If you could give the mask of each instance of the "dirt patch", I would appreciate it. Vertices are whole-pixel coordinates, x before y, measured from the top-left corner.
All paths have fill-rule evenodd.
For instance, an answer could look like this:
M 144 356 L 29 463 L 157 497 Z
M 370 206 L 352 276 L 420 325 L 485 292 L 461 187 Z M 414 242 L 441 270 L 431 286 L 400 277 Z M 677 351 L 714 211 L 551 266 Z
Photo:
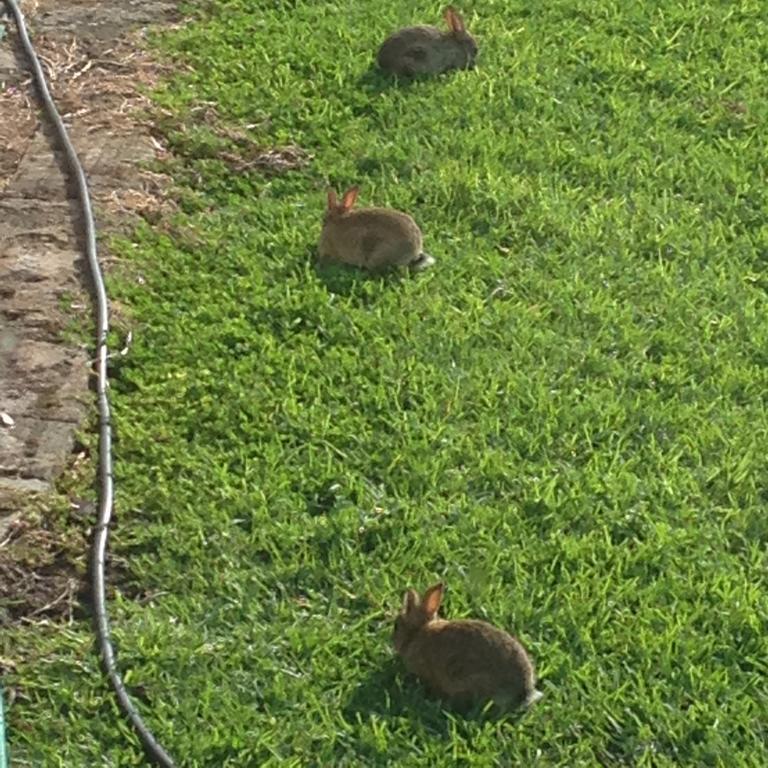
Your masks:
M 48 528 L 42 517 L 16 519 L 5 527 L 4 538 L 0 539 L 0 626 L 22 621 L 32 621 L 46 619 L 73 620 L 84 586 L 84 568 L 76 562 L 84 550 L 79 536 L 66 537 Z
M 74 457 L 75 434 L 92 406 L 89 385 L 91 374 L 90 343 L 64 342 L 74 317 L 89 318 L 91 304 L 83 271 L 80 211 L 57 144 L 50 138 L 12 22 L 3 20 L 7 33 L 0 43 L 0 415 L 0 602 L 0 622 L 70 616 L 83 580 L 88 525 L 93 518 L 80 515 L 69 521 L 53 514 L 54 505 L 45 501 L 61 473 L 84 459 Z M 144 88 L 151 87 L 163 70 L 145 54 L 142 38 L 147 25 L 173 22 L 177 4 L 163 0 L 31 0 L 21 3 L 37 50 L 49 78 L 49 85 L 89 179 L 98 226 L 103 233 L 131 226 L 137 215 L 159 218 L 169 205 L 163 195 L 166 178 L 141 167 L 165 154 L 143 120 Z M 71 499 L 74 510 L 87 508 Z M 99 245 L 103 255 L 106 248 L 103 235 Z
M 7 184 L 12 174 L 17 167 L 36 129 L 36 121 L 33 109 L 27 90 L 12 86 L 8 86 L 4 91 L 0 91 L 0 193 Z

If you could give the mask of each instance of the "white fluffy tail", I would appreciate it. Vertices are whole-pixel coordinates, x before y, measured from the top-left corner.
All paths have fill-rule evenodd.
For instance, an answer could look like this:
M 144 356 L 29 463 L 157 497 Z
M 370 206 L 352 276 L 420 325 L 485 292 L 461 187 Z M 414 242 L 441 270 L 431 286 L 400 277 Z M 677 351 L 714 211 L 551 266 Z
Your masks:
M 542 698 L 544 694 L 540 691 L 538 689 L 534 689 L 526 698 L 524 704 L 525 707 L 528 707 L 537 702 Z
M 435 264 L 435 259 L 430 255 L 424 252 L 423 251 L 415 261 L 411 263 L 410 267 L 416 271 L 426 269 Z

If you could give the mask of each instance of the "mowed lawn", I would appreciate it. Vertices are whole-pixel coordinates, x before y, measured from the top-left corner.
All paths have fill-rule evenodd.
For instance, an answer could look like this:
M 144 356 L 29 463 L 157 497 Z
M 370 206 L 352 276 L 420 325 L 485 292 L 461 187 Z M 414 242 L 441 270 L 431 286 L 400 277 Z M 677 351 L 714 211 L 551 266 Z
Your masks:
M 206 2 L 191 24 L 163 35 L 157 44 L 178 61 L 177 74 L 157 96 L 159 124 L 171 142 L 180 214 L 146 226 L 117 248 L 125 261 L 109 287 L 128 313 L 134 340 L 128 355 L 114 361 L 112 395 L 116 413 L 117 511 L 112 547 L 122 579 L 112 607 L 121 666 L 151 728 L 182 766 L 768 766 L 768 232 L 767 139 L 768 18 L 763 2 L 529 2 L 490 0 L 460 6 L 481 50 L 477 69 L 408 85 L 391 83 L 370 70 L 377 44 L 399 24 L 440 22 L 440 4 L 422 1 Z M 2 647 L 18 664 L 10 678 L 21 693 L 10 710 L 11 744 L 20 766 L 132 766 L 143 761 L 99 674 L 87 621 L 70 626 L 16 629 Z M 391 649 L 392 620 L 406 586 L 425 587 L 439 578 L 447 581 L 446 615 L 486 618 L 518 635 L 536 659 L 545 698 L 527 713 L 498 719 L 447 712 L 403 672 Z M 438 264 L 428 273 L 368 276 L 346 269 L 318 272 L 313 263 L 328 181 L 340 188 L 359 182 L 361 204 L 390 205 L 413 213 Z M 270 175 L 253 166 L 254 147 L 290 147 L 281 157 L 312 156 L 302 168 Z

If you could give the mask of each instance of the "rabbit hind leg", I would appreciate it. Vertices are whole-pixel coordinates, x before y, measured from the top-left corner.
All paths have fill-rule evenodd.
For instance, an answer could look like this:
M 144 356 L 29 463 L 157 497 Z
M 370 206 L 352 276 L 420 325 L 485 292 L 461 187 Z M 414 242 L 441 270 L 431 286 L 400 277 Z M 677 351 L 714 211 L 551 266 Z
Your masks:
M 383 242 L 372 252 L 368 255 L 368 264 L 373 268 L 383 268 L 397 266 L 408 266 L 412 264 L 419 258 L 419 254 L 415 252 L 412 242 L 405 240 L 393 242 Z

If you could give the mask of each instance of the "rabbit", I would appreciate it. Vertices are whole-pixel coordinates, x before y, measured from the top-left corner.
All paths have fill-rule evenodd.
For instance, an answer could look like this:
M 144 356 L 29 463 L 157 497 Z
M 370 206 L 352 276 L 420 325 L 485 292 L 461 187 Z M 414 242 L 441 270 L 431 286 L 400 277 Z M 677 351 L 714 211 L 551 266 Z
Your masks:
M 395 651 L 403 658 L 406 668 L 442 698 L 460 704 L 489 700 L 493 700 L 497 706 L 527 706 L 539 700 L 543 694 L 536 689 L 534 665 L 520 642 L 505 631 L 479 620 L 460 620 L 448 621 L 437 617 L 444 593 L 444 584 L 438 583 L 427 590 L 421 598 L 413 588 L 405 592 L 402 611 L 396 619 L 393 639 Z
M 327 191 L 327 207 L 318 248 L 320 262 L 340 262 L 370 269 L 378 269 L 391 266 L 406 265 L 418 270 L 434 265 L 434 258 L 422 251 L 422 233 L 411 216 L 396 210 L 380 208 L 364 208 L 352 210 L 360 190 L 356 185 L 345 191 L 340 204 L 333 189 Z
M 478 50 L 475 39 L 466 31 L 462 18 L 454 8 L 448 6 L 444 11 L 444 17 L 449 27 L 448 33 L 431 26 L 418 26 L 401 29 L 388 37 L 377 52 L 377 63 L 381 69 L 391 74 L 409 76 L 441 73 L 451 69 L 460 69 L 473 67 Z

